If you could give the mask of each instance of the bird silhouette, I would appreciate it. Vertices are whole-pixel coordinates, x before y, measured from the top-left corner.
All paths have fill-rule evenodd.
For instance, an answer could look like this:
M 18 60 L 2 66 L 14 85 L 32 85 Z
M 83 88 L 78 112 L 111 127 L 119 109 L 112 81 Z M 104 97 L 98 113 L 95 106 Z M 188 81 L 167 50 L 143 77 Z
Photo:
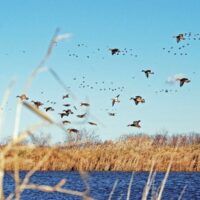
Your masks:
M 15 97 L 20 98 L 21 101 L 29 100 L 29 98 L 24 94 L 20 95 L 19 97 L 19 95 Z
M 119 55 L 120 51 L 118 48 L 110 48 L 112 49 L 108 49 L 110 50 L 112 55 L 116 54 Z
M 67 94 L 62 97 L 63 99 L 68 98 L 69 98 L 69 94 Z
M 70 115 L 64 112 L 61 113 L 57 113 L 61 116 L 62 119 L 65 115 L 66 116 Z
M 154 72 L 153 72 L 149 69 L 147 70 L 142 70 L 142 72 L 144 72 L 146 77 L 147 77 L 148 79 L 150 74 L 154 74 Z
M 54 111 L 55 110 L 51 107 L 46 107 L 45 110 L 46 112 L 50 111 Z
M 88 122 L 90 125 L 97 126 L 97 124 L 93 122 Z
M 70 109 L 66 109 L 68 110 L 63 110 L 64 113 L 68 116 L 70 115 L 68 114 L 74 114 L 72 110 Z
M 91 104 L 82 102 L 81 101 L 80 106 L 87 106 L 85 107 L 91 106 L 89 105 Z
M 178 44 L 181 40 L 185 40 L 185 38 L 183 34 L 180 34 L 174 37 L 176 37 L 176 41 Z
M 75 134 L 79 133 L 79 130 L 74 128 L 70 128 L 66 130 L 70 133 L 77 133 Z
M 32 101 L 34 100 L 30 101 L 34 103 L 33 104 L 37 107 L 36 108 L 40 109 L 38 108 L 44 104 L 39 101 Z
M 72 104 L 63 104 L 63 106 L 68 107 L 72 106 L 70 105 Z
M 138 105 L 140 103 L 145 103 L 145 100 L 140 96 L 136 96 L 135 98 L 133 97 L 130 98 L 130 100 L 134 100 L 135 104 Z
M 127 126 L 138 127 L 136 128 L 141 128 L 140 124 L 141 120 L 136 120 L 138 121 L 133 121 L 132 124 L 128 124 Z
M 62 121 L 63 124 L 71 124 L 71 122 L 67 120 Z
M 115 116 L 117 114 L 115 113 L 109 112 L 108 114 L 111 116 Z
M 179 79 L 175 79 L 180 82 L 180 87 L 181 87 L 186 83 L 188 83 L 192 81 L 187 78 L 177 78 Z
M 119 96 L 121 95 L 118 95 L 114 98 L 112 98 L 112 106 L 116 105 L 114 104 L 116 103 L 120 103 Z
M 79 118 L 84 118 L 87 114 L 88 113 L 83 113 L 85 114 L 75 115 Z

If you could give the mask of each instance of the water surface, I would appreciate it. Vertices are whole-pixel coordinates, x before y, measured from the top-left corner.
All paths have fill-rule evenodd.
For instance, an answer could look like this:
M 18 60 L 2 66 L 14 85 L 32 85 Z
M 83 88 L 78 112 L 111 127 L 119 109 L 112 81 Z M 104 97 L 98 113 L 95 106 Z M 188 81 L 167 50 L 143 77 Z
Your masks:
M 90 188 L 90 193 L 93 198 L 99 200 L 107 200 L 112 189 L 114 182 L 118 179 L 118 183 L 115 191 L 112 197 L 113 200 L 124 200 L 126 199 L 128 187 L 132 172 L 90 172 L 89 175 L 88 181 Z M 187 200 L 200 200 L 200 173 L 171 172 L 170 174 L 163 193 L 163 199 L 169 200 L 174 200 L 178 199 L 183 190 L 184 187 L 186 187 L 182 199 Z M 78 172 L 72 172 L 54 171 L 44 172 L 38 171 L 30 178 L 30 183 L 55 186 L 62 178 L 68 179 L 66 183 L 63 187 L 80 191 L 84 191 L 85 187 L 83 180 Z M 57 192 L 53 193 L 47 193 L 39 191 L 33 190 L 27 190 L 22 193 L 21 199 L 27 200 L 33 199 L 56 200 L 60 199 L 77 200 L 81 199 L 80 197 L 63 194 Z M 148 176 L 148 172 L 135 172 L 132 186 L 131 191 L 131 200 L 137 200 L 141 199 L 143 189 L 147 180 Z M 14 191 L 14 184 L 13 179 L 11 173 L 7 172 L 5 176 L 4 181 L 4 190 L 6 197 L 10 192 Z M 154 184 L 153 183 L 153 188 L 150 192 L 150 196 L 157 190 L 164 176 L 164 173 L 157 173 Z M 19 177 L 23 178 L 26 174 L 26 172 L 21 172 Z

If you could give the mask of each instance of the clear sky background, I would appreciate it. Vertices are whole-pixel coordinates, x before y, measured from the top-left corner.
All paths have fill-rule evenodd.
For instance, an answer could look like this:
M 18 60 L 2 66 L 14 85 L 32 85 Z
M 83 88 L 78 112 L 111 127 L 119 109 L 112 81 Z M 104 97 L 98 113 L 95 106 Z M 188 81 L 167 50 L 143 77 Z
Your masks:
M 60 27 L 61 33 L 70 32 L 73 36 L 70 40 L 61 42 L 56 46 L 50 59 L 46 65 L 54 69 L 61 78 L 71 89 L 78 99 L 75 103 L 78 107 L 79 102 L 89 98 L 91 106 L 90 110 L 92 114 L 89 119 L 100 124 L 95 128 L 86 124 L 69 126 L 80 129 L 84 128 L 90 131 L 94 131 L 104 139 L 114 139 L 123 134 L 142 132 L 153 134 L 166 129 L 171 133 L 189 133 L 193 131 L 200 132 L 200 105 L 200 66 L 199 62 L 200 56 L 200 40 L 187 40 L 177 44 L 173 35 L 190 32 L 194 35 L 200 33 L 199 21 L 200 17 L 200 0 L 185 1 L 171 0 L 166 1 L 154 0 L 123 0 L 108 1 L 78 0 L 24 0 L 14 1 L 8 0 L 4 1 L 0 0 L 0 6 L 0 78 L 1 82 L 0 87 L 1 97 L 12 77 L 16 77 L 17 80 L 6 108 L 6 120 L 1 138 L 6 137 L 11 134 L 15 115 L 16 95 L 21 94 L 23 86 L 28 76 L 38 64 L 47 49 L 50 40 L 56 28 Z M 34 81 L 28 95 L 32 99 L 45 102 L 49 99 L 57 102 L 55 112 L 50 115 L 59 121 L 58 113 L 62 110 L 61 104 L 68 102 L 62 100 L 62 95 L 66 93 L 51 76 L 48 72 L 40 74 Z M 180 88 L 178 82 L 174 84 L 167 84 L 166 79 L 177 74 L 185 74 L 192 82 Z M 25 110 L 22 117 L 21 130 L 39 119 L 33 114 Z M 108 49 L 113 47 L 132 49 L 135 56 L 126 55 L 112 56 Z M 52 134 L 54 141 L 59 141 L 63 140 L 63 133 L 53 128 L 45 131 Z M 145 98 L 146 103 L 136 106 L 128 99 L 139 94 Z M 147 68 L 151 69 L 156 73 L 147 80 L 141 70 Z M 105 92 L 98 90 L 102 88 L 110 88 L 113 81 L 113 87 L 124 87 L 123 92 L 106 90 Z M 141 119 L 141 129 L 127 127 L 128 123 Z M 93 89 L 78 88 L 83 76 L 85 76 L 85 83 L 95 87 Z M 120 104 L 116 105 L 113 110 L 110 99 L 120 94 Z M 113 111 L 117 113 L 116 117 L 108 117 L 108 111 Z M 173 90 L 171 92 L 158 92 L 163 89 Z M 68 55 L 71 53 L 78 54 L 78 58 Z M 76 44 L 83 44 L 87 46 L 79 48 Z M 83 114 L 84 110 L 79 110 L 76 114 Z M 187 47 L 179 50 L 182 45 Z M 166 52 L 173 46 L 170 53 Z M 98 86 L 94 85 L 97 80 Z

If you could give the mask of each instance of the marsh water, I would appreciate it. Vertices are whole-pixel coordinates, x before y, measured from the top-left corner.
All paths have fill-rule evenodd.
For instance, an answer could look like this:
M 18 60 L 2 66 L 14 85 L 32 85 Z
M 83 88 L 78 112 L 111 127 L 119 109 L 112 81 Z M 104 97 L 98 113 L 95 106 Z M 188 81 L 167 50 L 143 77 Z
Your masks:
M 127 192 L 132 172 L 90 172 L 88 178 L 88 183 L 90 187 L 90 193 L 92 198 L 99 200 L 107 200 L 111 192 L 115 181 L 118 180 L 118 183 L 112 197 L 113 200 L 119 200 L 117 199 L 125 200 L 127 196 Z M 171 172 L 168 178 L 163 194 L 163 199 L 170 200 L 174 200 L 179 199 L 180 195 L 182 195 L 181 199 L 190 200 L 200 200 L 200 173 Z M 78 172 L 70 172 L 56 171 L 42 172 L 38 171 L 31 177 L 30 182 L 35 184 L 48 185 L 54 186 L 63 178 L 67 179 L 66 183 L 63 187 L 68 189 L 72 189 L 82 191 L 86 188 L 83 180 Z M 80 197 L 68 195 L 56 192 L 52 193 L 47 193 L 39 191 L 33 190 L 25 190 L 22 194 L 21 199 L 28 200 L 33 199 L 38 200 L 42 199 L 47 200 L 51 199 L 53 200 L 64 199 L 73 200 L 77 200 L 81 199 Z M 133 181 L 131 189 L 131 194 L 130 199 L 137 200 L 141 199 L 143 189 L 148 178 L 148 172 L 135 172 L 133 175 Z M 14 182 L 11 173 L 7 172 L 4 179 L 4 188 L 5 196 L 7 196 L 10 192 L 14 191 Z M 155 192 L 159 187 L 164 176 L 164 173 L 157 173 L 153 185 L 153 189 L 150 190 L 149 200 L 150 198 Z M 26 174 L 26 172 L 21 172 L 19 177 L 23 178 Z

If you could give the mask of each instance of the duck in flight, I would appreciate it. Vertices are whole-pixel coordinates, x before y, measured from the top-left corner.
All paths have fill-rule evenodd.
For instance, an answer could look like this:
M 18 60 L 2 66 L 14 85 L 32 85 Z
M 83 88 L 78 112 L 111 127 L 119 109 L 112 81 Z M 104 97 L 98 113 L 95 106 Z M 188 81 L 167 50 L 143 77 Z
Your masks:
M 68 114 L 64 112 L 60 113 L 58 113 L 61 117 L 62 119 L 64 116 L 68 116 Z
M 69 104 L 63 104 L 63 106 L 68 107 L 72 106 Z
M 39 101 L 33 101 L 32 99 L 31 103 L 32 101 L 34 105 L 39 109 L 39 107 L 43 105 L 44 104 Z
M 79 118 L 84 118 L 85 117 L 87 113 L 83 113 L 85 114 L 77 115 L 75 115 Z
M 135 98 L 133 97 L 130 98 L 130 100 L 134 100 L 135 104 L 138 105 L 140 103 L 145 103 L 145 99 L 140 96 L 136 96 Z
M 110 48 L 112 49 L 108 49 L 110 50 L 112 55 L 116 54 L 119 55 L 120 51 L 118 48 Z
M 121 103 L 120 102 L 119 98 L 120 94 L 118 95 L 114 98 L 112 98 L 112 106 L 114 106 L 116 102 L 117 103 Z
M 117 114 L 115 113 L 109 112 L 108 114 L 111 116 L 115 116 Z
M 133 121 L 132 124 L 127 125 L 127 126 L 138 127 L 136 128 L 141 128 L 140 124 L 141 120 L 136 120 L 138 121 Z
M 67 94 L 62 97 L 63 99 L 68 98 L 69 98 L 69 94 Z
M 176 37 L 177 44 L 178 43 L 182 40 L 185 40 L 185 38 L 183 34 L 180 34 L 174 37 Z
M 186 83 L 188 83 L 192 81 L 187 78 L 179 78 L 175 80 L 180 81 L 180 87 L 181 87 Z
M 46 112 L 50 111 L 54 111 L 55 110 L 51 107 L 46 107 L 45 110 Z
M 67 120 L 62 121 L 63 124 L 71 124 L 71 122 Z
M 153 72 L 149 69 L 147 70 L 142 70 L 142 72 L 144 72 L 146 77 L 147 77 L 148 79 L 150 74 L 154 74 L 154 72 Z
M 97 124 L 93 122 L 88 122 L 90 125 L 97 126 Z
M 29 98 L 24 94 L 20 95 L 19 97 L 19 95 L 15 97 L 20 98 L 21 101 L 29 100 Z
M 70 115 L 68 114 L 74 114 L 72 110 L 70 109 L 66 109 L 68 110 L 63 110 L 64 113 L 68 116 Z
M 87 107 L 91 105 L 89 103 L 85 103 L 83 102 L 79 105 L 82 106 L 86 106 Z
M 66 130 L 70 133 L 79 133 L 79 130 L 74 128 L 70 128 Z

